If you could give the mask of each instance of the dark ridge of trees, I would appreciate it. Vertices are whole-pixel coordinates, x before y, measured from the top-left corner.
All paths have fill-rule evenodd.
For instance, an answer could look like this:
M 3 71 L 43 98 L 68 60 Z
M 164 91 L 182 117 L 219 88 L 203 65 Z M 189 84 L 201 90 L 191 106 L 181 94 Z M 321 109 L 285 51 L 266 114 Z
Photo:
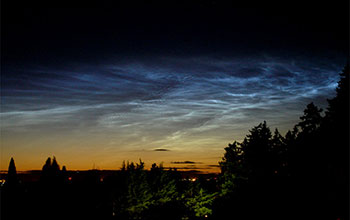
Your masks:
M 296 124 L 292 131 L 288 131 L 283 138 L 276 129 L 273 136 L 265 121 L 252 129 L 242 143 L 235 142 L 227 147 L 223 158 L 220 163 L 221 171 L 221 190 L 225 196 L 217 200 L 214 209 L 214 216 L 222 218 L 228 214 L 236 219 L 252 219 L 265 217 L 271 219 L 349 219 L 349 65 L 347 65 L 341 73 L 341 78 L 338 84 L 336 97 L 328 101 L 329 105 L 323 117 L 322 114 L 323 110 L 311 103 L 306 106 L 304 113 L 300 118 L 300 122 Z M 229 209 L 234 207 L 238 210 L 233 214 Z
M 174 169 L 165 169 L 162 164 L 152 164 L 151 169 L 146 171 L 144 162 L 123 162 L 121 169 L 103 177 L 98 169 L 79 173 L 67 170 L 65 166 L 60 167 L 55 157 L 47 159 L 42 169 L 40 180 L 36 183 L 19 183 L 13 158 L 11 158 L 6 184 L 1 187 L 1 219 L 16 219 L 27 218 L 46 219 L 51 216 L 68 219 L 182 219 L 235 219 L 239 220 L 254 219 L 319 219 L 344 220 L 349 219 L 349 64 L 342 71 L 336 91 L 337 95 L 328 101 L 329 105 L 324 111 L 312 103 L 307 105 L 297 124 L 283 136 L 276 127 L 272 132 L 265 121 L 252 128 L 242 142 L 235 141 L 227 146 L 223 157 L 219 164 L 221 171 L 217 178 L 206 179 L 199 177 L 195 182 L 182 179 L 180 172 Z

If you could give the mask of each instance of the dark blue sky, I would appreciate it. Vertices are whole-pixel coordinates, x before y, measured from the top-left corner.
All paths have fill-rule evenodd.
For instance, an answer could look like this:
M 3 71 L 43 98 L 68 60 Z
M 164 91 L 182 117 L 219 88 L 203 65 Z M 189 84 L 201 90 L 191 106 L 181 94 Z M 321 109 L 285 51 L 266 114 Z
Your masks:
M 289 6 L 273 3 L 246 5 L 238 5 L 225 1 L 198 1 L 163 4 L 156 2 L 149 4 L 112 3 L 105 1 L 97 5 L 87 4 L 84 10 L 78 4 L 57 8 L 52 5 L 23 5 L 14 7 L 5 3 L 2 13 L 1 118 L 1 141 L 2 158 L 1 169 L 5 169 L 8 157 L 15 156 L 21 169 L 39 168 L 47 156 L 55 155 L 73 169 L 89 169 L 94 163 L 103 168 L 118 168 L 123 160 L 136 160 L 140 157 L 150 163 L 163 161 L 169 165 L 183 165 L 180 161 L 194 161 L 188 167 L 210 170 L 220 158 L 227 143 L 242 139 L 250 128 L 265 119 L 272 128 L 278 127 L 284 133 L 297 122 L 307 104 L 312 101 L 322 107 L 326 107 L 326 99 L 334 96 L 339 74 L 348 56 L 348 26 L 346 4 L 333 5 L 316 2 L 305 5 L 300 1 L 290 2 Z

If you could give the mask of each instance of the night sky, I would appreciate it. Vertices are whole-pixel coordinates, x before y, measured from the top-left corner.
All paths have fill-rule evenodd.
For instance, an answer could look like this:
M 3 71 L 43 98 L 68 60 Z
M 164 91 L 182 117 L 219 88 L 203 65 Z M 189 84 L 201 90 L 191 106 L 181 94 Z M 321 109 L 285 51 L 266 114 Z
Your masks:
M 326 99 L 334 97 L 339 73 L 345 64 L 348 54 L 348 3 L 337 2 L 331 3 L 310 2 L 306 4 L 300 1 L 239 4 L 226 1 L 171 1 L 166 4 L 155 1 L 144 3 L 135 1 L 114 3 L 107 1 L 80 3 L 65 5 L 37 3 L 10 5 L 7 0 L 2 4 L 1 61 L 1 170 L 6 169 L 10 158 L 14 156 L 18 170 L 40 169 L 47 157 L 55 155 L 61 165 L 66 165 L 68 169 L 119 169 L 123 160 L 136 161 L 140 158 L 149 166 L 154 162 L 164 162 L 164 167 L 178 167 L 214 172 L 227 144 L 235 140 L 241 141 L 252 127 L 266 120 L 271 129 L 278 128 L 283 135 L 297 123 L 306 105 L 312 101 L 319 106 L 325 108 L 327 104 Z

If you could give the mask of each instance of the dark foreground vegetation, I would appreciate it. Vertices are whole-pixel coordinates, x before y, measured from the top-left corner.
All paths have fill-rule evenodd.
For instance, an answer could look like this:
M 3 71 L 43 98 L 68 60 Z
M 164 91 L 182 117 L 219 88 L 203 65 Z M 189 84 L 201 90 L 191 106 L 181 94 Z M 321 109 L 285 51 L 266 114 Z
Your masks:
M 234 142 L 225 148 L 225 154 L 220 164 L 221 172 L 217 178 L 198 178 L 195 182 L 183 179 L 179 171 L 165 169 L 160 165 L 153 164 L 151 170 L 144 170 L 144 162 L 132 163 L 124 163 L 120 171 L 111 172 L 102 179 L 96 170 L 87 171 L 79 181 L 64 167 L 60 168 L 55 158 L 47 160 L 40 174 L 38 181 L 22 182 L 18 176 L 13 159 L 11 159 L 6 181 L 1 187 L 1 219 L 47 219 L 51 218 L 66 219 L 239 219 L 323 219 L 344 220 L 349 219 L 349 66 L 347 65 L 341 74 L 336 97 L 328 101 L 328 108 L 324 111 L 311 103 L 306 108 L 297 125 L 283 137 L 277 130 L 272 132 L 265 121 L 252 129 L 242 143 Z

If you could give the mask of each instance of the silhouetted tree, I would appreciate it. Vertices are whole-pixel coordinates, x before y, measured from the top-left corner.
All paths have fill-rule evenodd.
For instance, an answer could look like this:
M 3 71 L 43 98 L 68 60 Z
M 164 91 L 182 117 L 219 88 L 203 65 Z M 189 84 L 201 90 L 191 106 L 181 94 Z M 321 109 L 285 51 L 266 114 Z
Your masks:
M 233 192 L 234 187 L 246 181 L 247 179 L 246 171 L 243 166 L 243 154 L 242 149 L 240 143 L 239 143 L 235 141 L 231 145 L 229 142 L 228 147 L 224 148 L 225 152 L 224 156 L 222 159 L 219 163 L 221 170 L 221 174 L 220 178 L 221 186 L 220 185 L 221 191 L 221 195 L 224 196 Z
M 332 213 L 330 217 L 342 219 L 349 219 L 349 150 L 349 87 L 349 61 L 340 74 L 340 80 L 336 89 L 336 96 L 332 99 L 328 100 L 329 105 L 326 112 L 325 121 L 322 131 L 323 140 L 327 153 L 328 177 L 327 185 L 329 201 Z
M 301 121 L 295 126 L 300 127 L 302 133 L 308 133 L 315 132 L 320 126 L 322 122 L 323 118 L 321 115 L 321 114 L 323 110 L 314 105 L 312 101 L 311 103 L 307 105 L 306 109 L 304 111 L 304 115 L 300 117 Z
M 223 159 L 219 164 L 221 168 L 220 187 L 220 196 L 215 202 L 214 214 L 216 218 L 223 218 L 230 214 L 232 218 L 241 219 L 253 219 L 257 217 L 256 213 L 260 213 L 258 217 L 267 217 L 271 218 L 281 213 L 281 205 L 274 201 L 282 201 L 283 196 L 281 193 L 285 185 L 286 180 L 280 178 L 288 176 L 287 165 L 287 155 L 288 149 L 285 140 L 276 129 L 272 137 L 271 132 L 265 121 L 257 126 L 253 127 L 242 143 L 235 142 L 226 147 Z
M 287 176 L 291 176 L 295 175 L 295 171 L 294 166 L 295 168 L 297 162 L 298 162 L 295 158 L 298 152 L 297 151 L 297 139 L 298 129 L 295 125 L 292 131 L 288 130 L 284 138 L 284 144 L 286 148 L 286 155 L 285 153 L 286 158 L 285 169 L 286 167 Z
M 136 163 L 136 166 L 133 162 L 125 164 L 124 161 L 122 171 L 124 174 L 123 176 L 125 183 L 122 187 L 123 187 L 122 192 L 116 199 L 114 208 L 115 212 L 118 217 L 124 216 L 129 216 L 133 218 L 141 218 L 153 203 L 152 198 L 153 196 L 150 190 L 147 180 L 146 174 L 144 168 L 144 163 L 140 159 L 140 163 Z
M 62 166 L 61 175 L 62 180 L 65 184 L 68 180 L 67 177 L 67 171 L 66 166 Z
M 242 167 L 242 149 L 239 143 L 235 141 L 231 144 L 230 143 L 227 145 L 229 146 L 224 149 L 225 151 L 224 156 L 220 162 L 219 163 L 221 170 L 222 173 L 224 173 L 228 172 L 236 175 L 236 176 L 241 175 Z
M 250 132 L 244 140 L 241 145 L 243 153 L 243 159 L 244 157 L 243 163 L 248 171 L 248 176 L 251 181 L 255 181 L 265 177 L 272 174 L 274 170 L 271 170 L 271 139 L 272 135 L 270 130 L 267 126 L 266 121 L 265 121 L 257 126 L 252 128 L 249 132 Z
M 274 132 L 274 134 L 271 140 L 271 168 L 274 169 L 274 174 L 279 176 L 283 175 L 284 176 L 288 175 L 287 166 L 288 162 L 287 151 L 287 147 L 285 143 L 285 139 L 279 132 L 277 128 L 276 128 Z
M 53 157 L 52 163 L 50 168 L 51 170 L 51 172 L 56 173 L 58 173 L 60 170 L 60 168 L 57 162 L 55 157 Z
M 49 156 L 48 158 L 43 166 L 42 170 L 42 174 L 43 176 L 48 175 L 49 171 L 50 173 L 51 167 L 51 159 Z
M 333 99 L 328 100 L 329 106 L 326 112 L 326 116 L 325 129 L 329 136 L 332 141 L 332 152 L 335 163 L 343 163 L 339 166 L 348 167 L 349 143 L 349 80 L 349 62 L 344 68 L 341 74 L 340 73 L 341 78 L 339 82 L 336 90 L 337 94 Z
M 41 179 L 43 183 L 50 184 L 59 184 L 63 182 L 62 175 L 60 168 L 55 157 L 51 160 L 50 156 L 46 161 L 44 165 L 43 164 Z
M 21 216 L 21 212 L 18 212 L 18 208 L 23 206 L 23 197 L 24 191 L 22 190 L 23 184 L 19 185 L 19 182 L 17 174 L 16 169 L 15 163 L 13 158 L 11 158 L 8 169 L 8 172 L 5 184 L 4 185 L 0 185 L 0 217 L 2 219 L 19 219 L 23 216 Z
M 9 165 L 7 179 L 6 184 L 9 186 L 14 186 L 18 184 L 18 180 L 16 168 L 15 163 L 13 158 L 11 158 Z
M 343 125 L 342 128 L 348 128 L 349 126 L 349 105 L 345 105 L 350 102 L 349 101 L 349 61 L 340 74 L 340 80 L 336 89 L 336 97 L 333 98 L 328 100 L 329 105 L 327 109 L 326 115 L 329 120 L 339 125 Z
M 162 162 L 159 165 L 153 164 L 148 174 L 148 180 L 151 191 L 153 195 L 153 201 L 147 214 L 150 219 L 180 219 L 184 212 L 184 208 L 181 199 L 181 191 L 179 188 L 179 177 L 176 173 L 176 171 L 170 170 L 164 170 Z

